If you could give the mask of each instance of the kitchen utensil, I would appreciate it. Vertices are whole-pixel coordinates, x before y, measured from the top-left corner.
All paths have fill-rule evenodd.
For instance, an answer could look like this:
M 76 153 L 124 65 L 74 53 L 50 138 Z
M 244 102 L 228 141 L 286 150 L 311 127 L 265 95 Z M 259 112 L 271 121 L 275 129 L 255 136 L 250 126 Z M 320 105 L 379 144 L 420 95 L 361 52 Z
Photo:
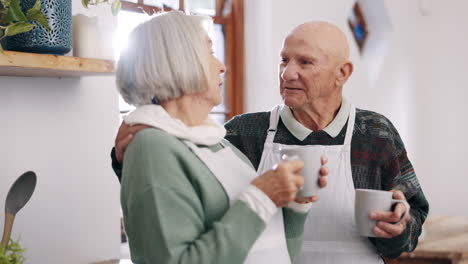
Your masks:
M 29 200 L 33 193 L 35 189 L 36 183 L 36 175 L 33 171 L 28 171 L 23 174 L 14 182 L 9 191 L 7 195 L 5 206 L 5 221 L 3 234 L 1 242 L 1 245 L 5 248 L 8 244 L 10 237 L 15 216 L 18 211 L 24 207 L 24 206 Z

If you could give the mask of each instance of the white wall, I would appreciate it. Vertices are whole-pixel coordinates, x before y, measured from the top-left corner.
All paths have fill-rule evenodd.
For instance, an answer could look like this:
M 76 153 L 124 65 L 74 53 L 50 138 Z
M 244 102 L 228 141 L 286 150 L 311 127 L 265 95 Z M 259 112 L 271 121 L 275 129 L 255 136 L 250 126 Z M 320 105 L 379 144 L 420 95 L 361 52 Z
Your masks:
M 245 28 L 244 26 L 245 34 L 245 89 L 244 106 L 247 111 L 262 111 L 271 109 L 273 105 L 281 100 L 276 83 L 277 81 L 275 71 L 278 60 L 278 56 L 274 56 L 278 50 L 272 41 L 273 30 L 272 23 L 272 7 L 271 0 L 256 0 L 254 1 L 244 1 L 245 9 Z
M 9 187 L 20 174 L 30 169 L 37 173 L 38 179 L 36 190 L 28 204 L 17 215 L 13 230 L 12 239 L 20 238 L 22 246 L 27 248 L 26 255 L 27 263 L 41 264 L 70 263 L 86 263 L 120 257 L 119 184 L 111 169 L 109 154 L 118 124 L 118 101 L 113 77 L 58 78 L 2 77 L 0 79 L 0 105 L 3 113 L 0 128 L 0 213 L 4 211 L 4 203 Z M 74 1 L 75 14 L 80 8 L 81 1 Z M 4 221 L 2 213 L 0 223 L 2 230 Z
M 464 11 L 468 9 L 468 2 L 463 0 L 451 0 L 449 1 L 426 1 L 429 11 L 427 16 L 420 17 L 414 24 L 415 32 L 419 32 L 411 38 L 420 45 L 413 48 L 414 53 L 413 68 L 414 79 L 417 83 L 414 88 L 416 96 L 414 102 L 418 119 L 414 128 L 418 132 L 416 153 L 419 174 L 428 176 L 422 179 L 427 194 L 432 204 L 433 213 L 439 213 L 468 216 L 466 189 L 468 185 L 468 174 L 466 169 L 468 142 L 466 142 L 464 132 L 468 130 L 466 102 L 468 97 L 468 91 L 466 83 L 468 55 L 468 33 L 464 25 L 468 25 L 468 17 Z
M 390 118 L 401 134 L 424 191 L 431 204 L 430 214 L 459 215 L 468 216 L 468 209 L 465 204 L 464 191 L 468 183 L 468 178 L 463 166 L 468 162 L 468 156 L 463 153 L 468 146 L 463 140 L 463 132 L 468 129 L 464 106 L 468 93 L 464 80 L 467 71 L 468 51 L 468 35 L 464 27 L 468 22 L 468 17 L 464 11 L 468 9 L 468 2 L 463 0 L 436 1 L 432 0 L 386 0 L 385 3 L 393 28 L 380 73 L 373 83 L 367 74 L 371 72 L 361 58 L 355 44 L 351 41 L 351 58 L 355 65 L 355 71 L 345 88 L 344 94 L 358 107 L 379 112 Z M 270 109 L 274 104 L 281 102 L 278 90 L 277 63 L 283 37 L 295 26 L 309 20 L 325 20 L 336 24 L 352 39 L 346 20 L 354 2 L 353 0 L 294 0 L 288 1 L 274 0 L 260 13 L 248 10 L 258 5 L 257 1 L 246 1 L 246 94 L 245 111 L 262 111 Z M 259 23 L 261 27 L 252 24 Z

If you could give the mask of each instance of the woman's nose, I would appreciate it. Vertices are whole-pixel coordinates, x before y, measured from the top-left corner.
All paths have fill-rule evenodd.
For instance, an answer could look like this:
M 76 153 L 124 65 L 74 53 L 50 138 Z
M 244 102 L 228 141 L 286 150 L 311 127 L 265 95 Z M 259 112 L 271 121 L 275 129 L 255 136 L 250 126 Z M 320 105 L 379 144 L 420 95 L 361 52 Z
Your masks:
M 220 64 L 220 73 L 225 73 L 226 71 L 226 67 L 222 62 L 218 60 Z

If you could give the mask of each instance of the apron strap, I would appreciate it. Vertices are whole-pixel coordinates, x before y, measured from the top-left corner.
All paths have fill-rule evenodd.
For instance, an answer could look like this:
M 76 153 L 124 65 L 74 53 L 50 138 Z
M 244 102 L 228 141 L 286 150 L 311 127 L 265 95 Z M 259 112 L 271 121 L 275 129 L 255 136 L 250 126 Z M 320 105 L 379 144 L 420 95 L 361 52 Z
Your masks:
M 350 112 L 349 116 L 348 121 L 346 134 L 344 144 L 346 146 L 350 146 L 352 137 L 353 134 L 355 121 L 356 111 L 355 107 L 352 104 L 351 106 Z
M 268 132 L 267 137 L 265 141 L 265 143 L 273 143 L 273 141 L 277 128 L 277 127 L 279 120 L 280 115 L 280 111 L 284 105 L 277 105 L 273 107 L 273 108 L 270 112 L 270 120 Z
M 192 142 L 187 140 L 186 140 L 182 140 L 182 142 L 186 144 L 192 152 L 194 152 L 197 156 L 199 153 L 198 147 Z

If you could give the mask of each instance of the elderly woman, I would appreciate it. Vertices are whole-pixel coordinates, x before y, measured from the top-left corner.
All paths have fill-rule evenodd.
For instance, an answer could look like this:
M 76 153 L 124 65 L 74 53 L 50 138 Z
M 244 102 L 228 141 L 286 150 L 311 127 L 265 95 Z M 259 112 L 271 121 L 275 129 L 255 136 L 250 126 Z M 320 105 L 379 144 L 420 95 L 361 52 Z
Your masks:
M 121 198 L 125 227 L 129 239 L 132 261 L 138 263 L 288 263 L 298 254 L 302 238 L 303 224 L 310 204 L 293 203 L 291 208 L 287 207 L 303 184 L 303 178 L 299 173 L 304 164 L 299 160 L 284 161 L 274 169 L 258 176 L 244 155 L 224 139 L 225 129 L 207 117 L 213 107 L 221 103 L 221 74 L 225 72 L 225 67 L 213 54 L 211 43 L 204 26 L 209 25 L 211 21 L 205 17 L 191 16 L 178 12 L 169 12 L 155 17 L 139 25 L 130 35 L 131 47 L 122 53 L 117 67 L 117 86 L 125 101 L 138 107 L 124 119 L 127 124 L 144 124 L 152 127 L 139 131 L 127 148 L 123 163 Z M 323 186 L 326 181 L 322 176 L 321 182 Z

